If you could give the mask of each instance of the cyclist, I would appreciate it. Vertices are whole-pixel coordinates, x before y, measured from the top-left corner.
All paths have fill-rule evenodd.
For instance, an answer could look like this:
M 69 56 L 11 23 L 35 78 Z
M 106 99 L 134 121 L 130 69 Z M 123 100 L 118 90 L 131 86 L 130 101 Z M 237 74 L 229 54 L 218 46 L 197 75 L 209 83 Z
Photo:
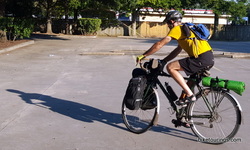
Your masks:
M 187 102 L 194 101 L 197 99 L 191 89 L 189 88 L 193 83 L 191 80 L 186 83 L 183 77 L 179 71 L 184 71 L 187 76 L 191 75 L 201 70 L 207 69 L 207 70 L 211 68 L 214 64 L 214 58 L 213 54 L 212 49 L 208 42 L 203 40 L 196 40 L 194 33 L 190 32 L 191 36 L 187 38 L 185 30 L 183 30 L 181 20 L 182 22 L 182 14 L 178 11 L 170 11 L 166 16 L 164 23 L 168 23 L 167 24 L 170 30 L 166 37 L 155 43 L 151 48 L 141 55 L 137 57 L 137 62 L 139 62 L 146 57 L 156 52 L 161 49 L 164 45 L 168 43 L 172 40 L 177 40 L 178 46 L 167 56 L 161 61 L 164 65 L 168 62 L 173 59 L 184 49 L 188 53 L 189 57 L 174 61 L 168 63 L 166 67 L 168 72 L 181 87 L 182 87 L 183 91 L 178 101 L 176 101 L 176 104 L 183 107 L 187 106 Z

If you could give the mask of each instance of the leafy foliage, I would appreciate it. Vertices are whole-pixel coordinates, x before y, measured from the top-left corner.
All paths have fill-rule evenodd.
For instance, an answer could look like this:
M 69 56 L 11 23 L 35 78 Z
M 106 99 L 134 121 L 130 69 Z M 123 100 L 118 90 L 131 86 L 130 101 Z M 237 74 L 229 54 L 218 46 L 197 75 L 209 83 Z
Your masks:
M 83 35 L 92 35 L 96 33 L 100 28 L 101 23 L 101 19 L 85 18 L 81 18 L 79 19 L 78 20 L 78 24 L 77 22 L 78 29 L 81 33 Z
M 34 21 L 30 19 L 19 18 L 9 17 L 3 17 L 1 18 L 0 19 L 0 30 L 2 30 L 6 32 L 9 40 L 13 40 L 13 41 L 17 39 L 18 38 L 30 37 L 30 36 L 33 31 L 34 25 L 33 23 Z
M 236 4 L 237 3 L 230 1 L 228 7 L 229 5 L 228 13 L 232 15 L 231 20 L 233 20 L 235 24 L 241 24 L 241 23 L 245 21 L 242 18 L 246 16 L 247 14 L 246 10 L 247 8 L 244 2 L 239 2 Z
M 186 8 L 198 8 L 209 9 L 213 10 L 214 13 L 218 15 L 226 14 L 231 15 L 231 20 L 236 22 L 241 20 L 242 17 L 246 16 L 247 4 L 248 2 L 249 4 L 249 0 L 196 0 L 195 2 L 192 0 L 183 0 L 182 3 L 182 7 L 186 6 Z
M 7 0 L 6 2 L 5 13 L 6 13 L 15 17 L 31 17 L 34 9 L 33 0 Z
M 132 20 L 134 24 L 136 21 L 136 17 L 138 16 L 140 8 L 146 7 L 150 7 L 156 10 L 161 9 L 167 11 L 171 9 L 181 10 L 182 9 L 195 9 L 193 8 L 211 9 L 215 14 L 215 21 L 221 14 L 228 14 L 232 15 L 231 20 L 237 24 L 241 24 L 241 18 L 247 15 L 246 11 L 248 8 L 248 13 L 250 17 L 250 0 L 0 0 L 1 3 L 0 8 L 0 15 L 4 16 L 4 13 L 11 14 L 15 17 L 31 17 L 31 15 L 35 15 L 39 18 L 46 18 L 47 28 L 48 33 L 52 32 L 51 28 L 52 22 L 54 18 L 62 18 L 62 16 L 65 16 L 66 27 L 69 27 L 68 22 L 69 16 L 74 16 L 74 21 L 76 21 L 78 16 L 82 10 L 87 10 L 95 9 L 96 11 L 103 10 L 111 10 L 115 12 L 118 11 L 124 11 L 132 14 Z M 102 19 L 102 23 L 106 26 L 112 22 L 105 21 L 106 18 L 97 17 Z M 135 24 L 134 28 L 137 26 Z
M 150 7 L 154 9 L 162 9 L 166 10 L 171 9 L 181 9 L 181 1 L 179 0 L 119 0 L 122 1 L 123 5 L 121 9 L 127 11 L 132 11 L 136 9 L 138 10 L 139 9 L 143 7 Z

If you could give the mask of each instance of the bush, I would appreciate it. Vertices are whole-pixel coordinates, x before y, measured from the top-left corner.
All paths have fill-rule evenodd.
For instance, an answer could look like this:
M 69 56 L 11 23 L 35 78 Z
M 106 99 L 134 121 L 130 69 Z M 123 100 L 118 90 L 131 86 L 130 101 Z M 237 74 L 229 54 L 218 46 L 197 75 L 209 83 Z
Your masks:
M 100 30 L 101 23 L 102 23 L 101 19 L 85 18 L 82 18 L 78 19 L 77 25 L 78 29 L 81 33 L 83 35 L 91 35 L 95 34 L 98 30 Z
M 14 41 L 18 38 L 24 39 L 22 38 L 26 37 L 30 37 L 31 33 L 33 32 L 34 24 L 32 19 L 17 18 L 11 17 L 4 17 L 0 18 L 0 30 L 1 30 L 5 31 L 7 36 L 8 40 L 12 40 Z

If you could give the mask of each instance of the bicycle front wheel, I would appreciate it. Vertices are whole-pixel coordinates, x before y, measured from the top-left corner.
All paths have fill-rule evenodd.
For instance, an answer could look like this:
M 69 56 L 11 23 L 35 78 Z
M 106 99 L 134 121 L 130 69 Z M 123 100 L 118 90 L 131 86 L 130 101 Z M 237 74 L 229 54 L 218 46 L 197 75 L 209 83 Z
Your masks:
M 191 126 L 192 131 L 198 136 L 198 141 L 206 143 L 217 144 L 221 144 L 229 141 L 234 137 L 238 130 L 240 126 L 241 122 L 241 108 L 239 104 L 235 98 L 229 93 L 225 91 L 221 90 L 214 90 L 210 88 L 206 88 L 201 93 L 197 95 L 197 101 L 190 104 L 189 109 L 189 118 L 192 125 Z
M 123 100 L 122 107 L 122 115 L 124 123 L 126 126 L 131 132 L 139 134 L 142 133 L 146 132 L 150 127 L 154 125 L 154 124 L 157 120 L 159 112 L 159 108 L 160 102 L 159 104 L 159 99 L 157 91 L 152 87 L 147 87 L 146 89 L 147 91 L 143 97 L 143 101 L 142 104 L 139 109 L 135 110 L 131 110 L 127 108 L 124 101 Z

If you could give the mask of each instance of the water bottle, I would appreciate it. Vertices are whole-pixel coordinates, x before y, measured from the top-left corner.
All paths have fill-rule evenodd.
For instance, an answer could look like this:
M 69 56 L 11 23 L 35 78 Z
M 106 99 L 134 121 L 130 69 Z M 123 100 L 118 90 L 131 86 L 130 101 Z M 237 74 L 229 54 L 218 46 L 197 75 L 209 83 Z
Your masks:
M 167 83 L 165 82 L 166 89 L 170 95 L 172 101 L 176 101 L 178 98 L 176 94 L 173 90 L 171 86 Z

